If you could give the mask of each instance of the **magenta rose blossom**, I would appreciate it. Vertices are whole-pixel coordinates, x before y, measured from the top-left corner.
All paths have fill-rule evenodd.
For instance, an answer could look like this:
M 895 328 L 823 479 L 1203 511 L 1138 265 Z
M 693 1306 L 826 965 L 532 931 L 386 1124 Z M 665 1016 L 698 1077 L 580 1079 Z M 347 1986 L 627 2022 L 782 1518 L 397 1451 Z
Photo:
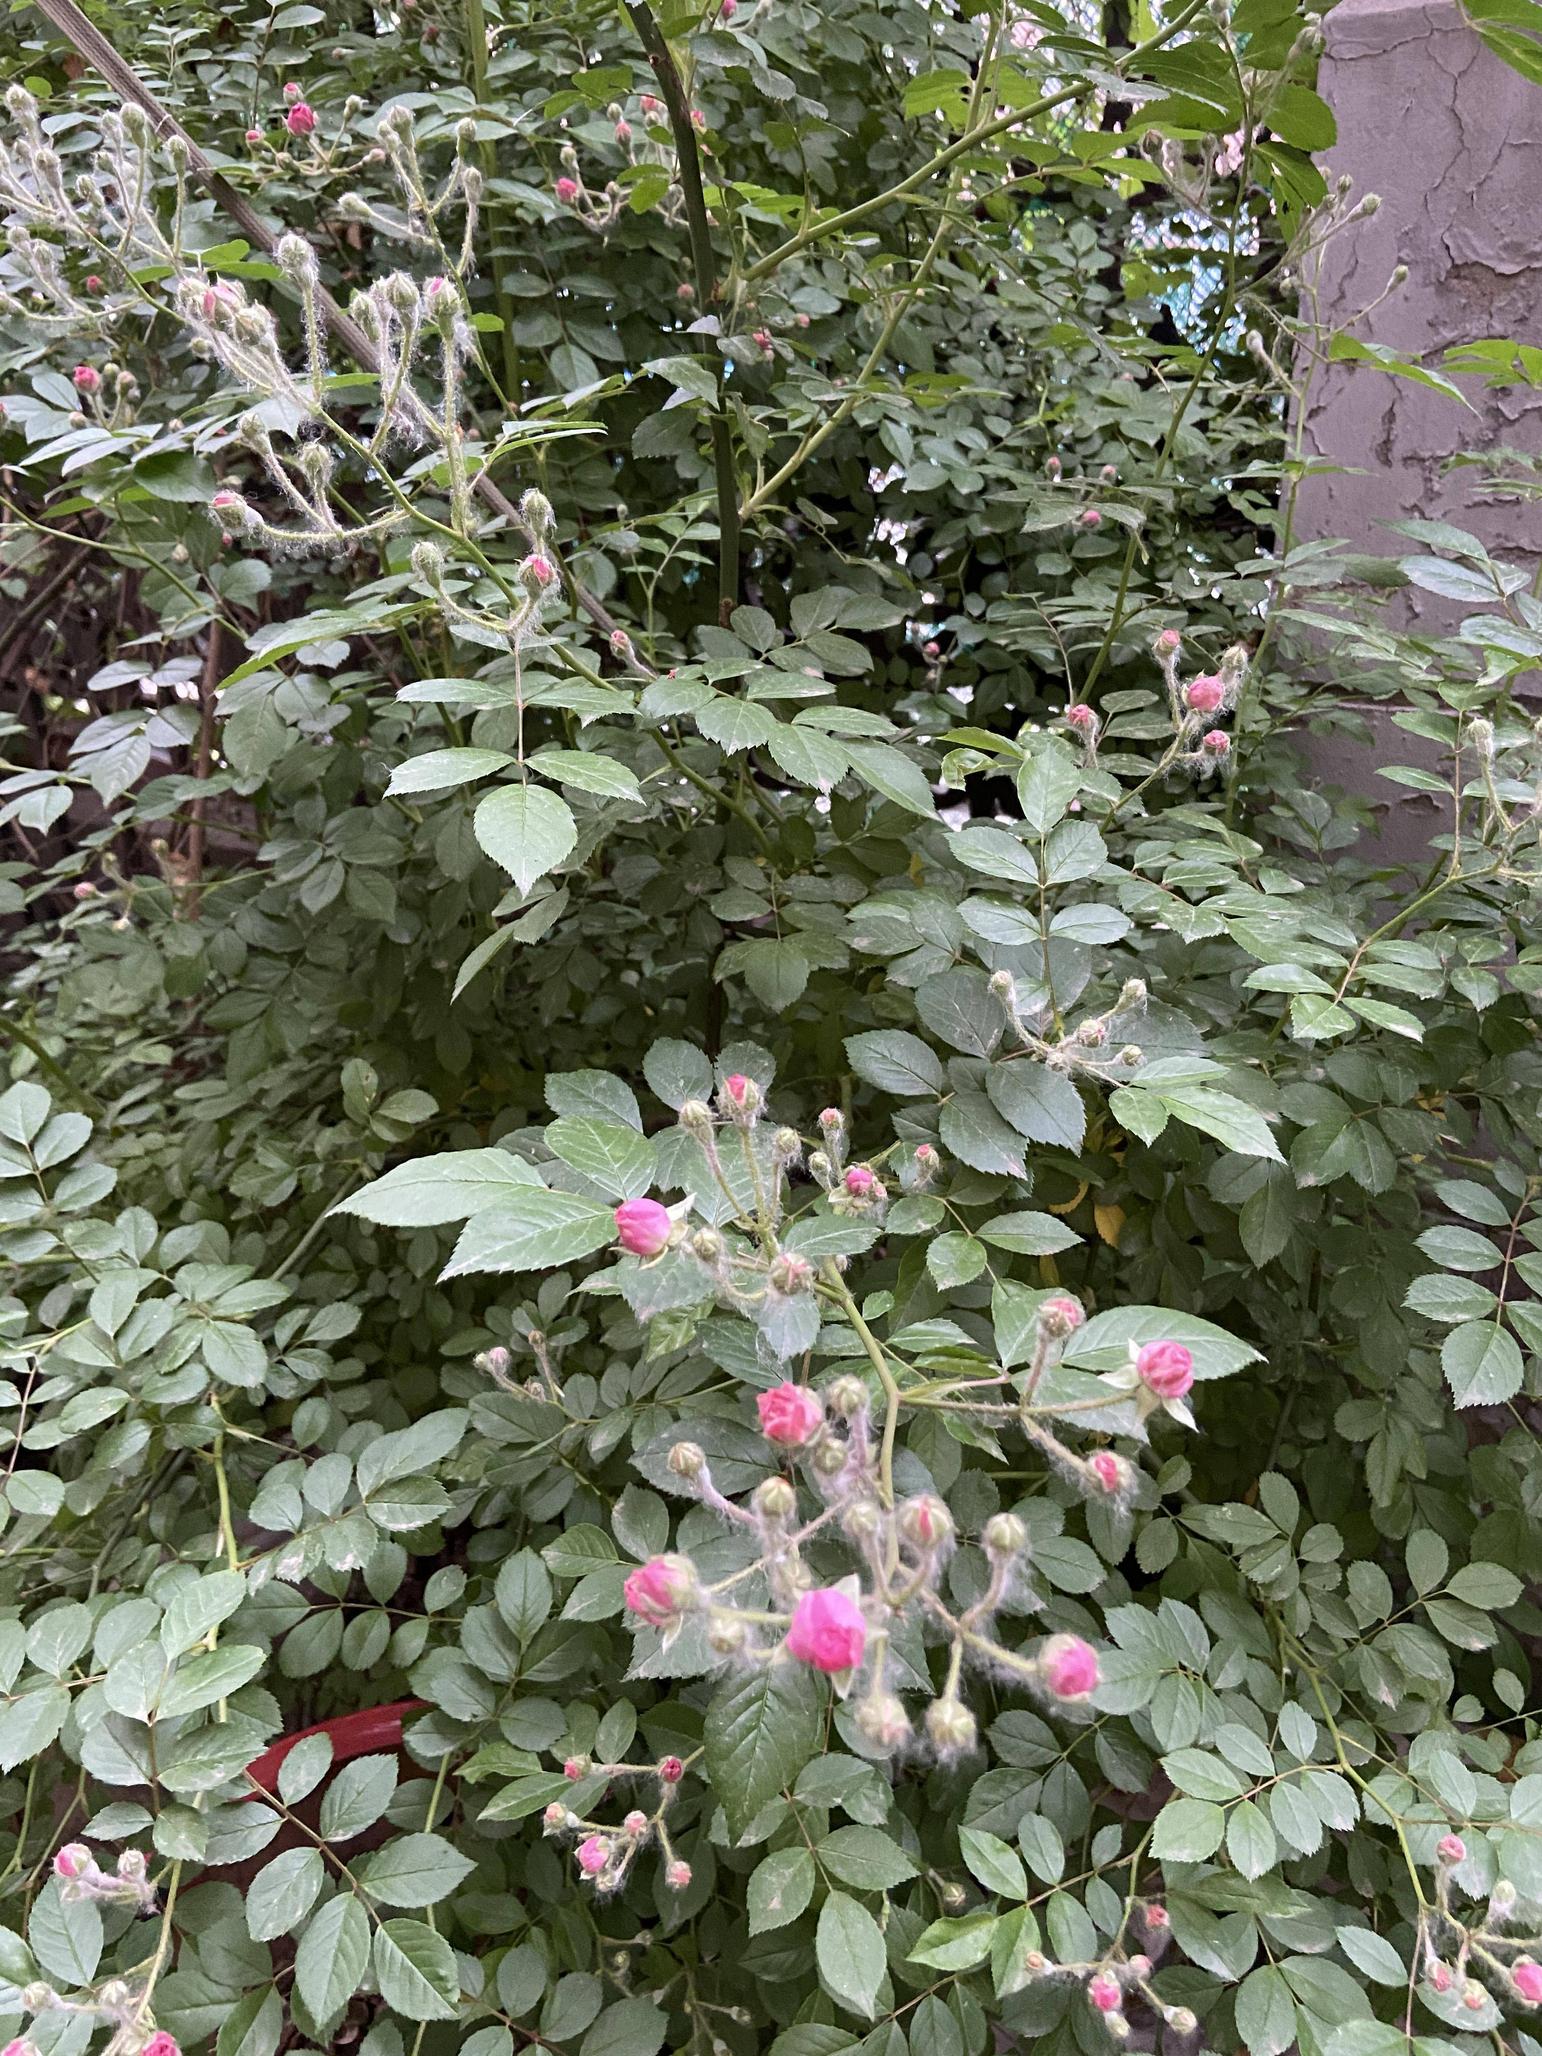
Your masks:
M 1100 1677 L 1097 1655 L 1091 1646 L 1079 1636 L 1067 1634 L 1052 1637 L 1044 1646 L 1040 1659 L 1046 1684 L 1056 1697 L 1066 1700 L 1086 1699 L 1096 1688 Z
M 674 1229 L 668 1209 L 658 1201 L 647 1198 L 638 1198 L 619 1204 L 614 1211 L 618 1237 L 623 1247 L 632 1254 L 645 1258 L 657 1257 L 668 1245 Z
M 1192 681 L 1184 691 L 1184 702 L 1192 712 L 1208 714 L 1218 711 L 1225 700 L 1225 687 L 1221 678 L 1216 675 L 1203 675 Z
M 142 2056 L 181 2056 L 179 2044 L 171 2034 L 164 2030 L 157 2030 L 144 2045 Z
M 800 1597 L 784 1644 L 790 1655 L 829 1675 L 853 1670 L 862 1661 L 867 1631 L 862 1612 L 848 1594 L 836 1587 L 809 1591 Z
M 694 1588 L 694 1571 L 688 1560 L 678 1556 L 656 1556 L 629 1574 L 623 1586 L 626 1606 L 651 1625 L 662 1628 L 675 1618 L 690 1597 Z
M 577 1853 L 578 1864 L 586 1876 L 596 1876 L 604 1870 L 610 1858 L 610 1844 L 602 1837 L 592 1834 L 578 1846 Z
M 1192 1353 L 1184 1346 L 1174 1341 L 1164 1340 L 1147 1344 L 1138 1351 L 1135 1367 L 1138 1376 L 1151 1392 L 1161 1399 L 1179 1399 L 1187 1394 L 1194 1384 Z
M 316 115 L 310 105 L 302 100 L 289 107 L 285 119 L 285 125 L 291 135 L 298 137 L 307 136 L 313 133 L 317 124 Z
M 823 1424 L 823 1405 L 819 1396 L 806 1387 L 785 1382 L 772 1390 L 759 1394 L 756 1401 L 762 1433 L 772 1442 L 785 1447 L 803 1447 Z

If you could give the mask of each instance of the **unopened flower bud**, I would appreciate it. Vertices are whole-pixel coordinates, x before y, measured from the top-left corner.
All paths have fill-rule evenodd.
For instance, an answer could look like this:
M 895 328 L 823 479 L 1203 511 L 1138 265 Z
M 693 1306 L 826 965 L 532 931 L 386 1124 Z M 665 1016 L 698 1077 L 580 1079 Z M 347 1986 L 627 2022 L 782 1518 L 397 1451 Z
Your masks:
M 141 1881 L 147 1874 L 147 1860 L 143 1851 L 132 1848 L 121 1851 L 116 1863 L 116 1871 L 120 1877 L 133 1882 Z
M 634 1809 L 626 1814 L 622 1823 L 623 1830 L 627 1835 L 635 1838 L 644 1834 L 648 1829 L 650 1824 L 647 1815 L 640 1810 Z
M 993 973 L 989 980 L 989 990 L 1010 1009 L 1015 1006 L 1015 982 L 1012 975 L 1009 971 L 1002 969 Z
M 1178 2007 L 1172 2009 L 1166 2016 L 1166 2026 L 1173 2034 L 1184 2037 L 1194 2034 L 1198 2027 L 1197 2015 L 1188 2007 Z
M 715 1228 L 703 1227 L 693 1232 L 689 1241 L 689 1246 L 693 1254 L 704 1263 L 714 1265 L 722 1259 L 725 1247 L 723 1237 Z
M 713 1126 L 713 1117 L 710 1109 L 703 1101 L 692 1099 L 684 1102 L 679 1109 L 677 1118 L 680 1126 L 691 1132 L 699 1134 L 710 1133 Z
M 982 1544 L 989 1554 L 1003 1556 L 1015 1556 L 1023 1550 L 1027 1541 L 1027 1529 L 1021 1518 L 1009 1513 L 997 1513 L 986 1522 L 981 1535 Z
M 784 1127 L 777 1130 L 773 1138 L 773 1154 L 784 1163 L 795 1161 L 801 1154 L 802 1146 L 801 1138 L 794 1129 Z
M 588 1756 L 573 1756 L 566 1759 L 563 1766 L 563 1775 L 569 1782 L 578 1782 L 587 1775 L 591 1766 Z
M 661 1759 L 657 1767 L 657 1774 L 661 1782 L 667 1785 L 676 1785 L 683 1779 L 684 1764 L 678 1756 L 670 1755 Z
M 840 1524 L 848 1537 L 859 1544 L 876 1538 L 883 1526 L 883 1518 L 876 1503 L 869 1499 L 861 1498 L 853 1501 L 845 1510 Z
M 561 1828 L 566 1822 L 568 1809 L 559 1802 L 553 1801 L 545 1809 L 543 1815 L 543 1823 L 546 1830 L 551 1833 Z
M 734 1073 L 724 1079 L 718 1095 L 720 1107 L 737 1125 L 749 1125 L 756 1118 L 763 1104 L 763 1096 L 759 1087 L 753 1079 L 741 1073 Z
M 794 1253 L 783 1251 L 773 1261 L 768 1271 L 769 1282 L 777 1291 L 785 1295 L 793 1295 L 806 1292 L 812 1288 L 813 1270 L 808 1260 Z
M 950 1695 L 935 1700 L 928 1706 L 925 1716 L 925 1727 L 929 1739 L 940 1754 L 948 1757 L 973 1750 L 977 1741 L 977 1724 L 972 1713 L 958 1698 Z
M 688 1479 L 698 1478 L 706 1467 L 706 1457 L 700 1446 L 692 1442 L 683 1441 L 673 1445 L 668 1454 L 667 1463 L 668 1469 L 675 1475 Z
M 753 1501 L 756 1511 L 767 1519 L 780 1521 L 788 1518 L 795 1512 L 797 1501 L 795 1488 L 786 1478 L 777 1476 L 763 1480 L 755 1490 Z
M 954 1531 L 953 1519 L 947 1506 L 935 1495 L 925 1494 L 905 1503 L 900 1512 L 899 1525 L 901 1534 L 915 1549 L 931 1551 L 950 1541 Z
M 819 1474 L 826 1477 L 835 1477 L 845 1468 L 846 1452 L 838 1443 L 828 1440 L 822 1440 L 814 1445 L 812 1456 L 814 1467 Z
M 664 1875 L 667 1887 L 673 1891 L 682 1892 L 690 1886 L 692 1879 L 691 1866 L 685 1860 L 676 1858 L 667 1863 Z
M 861 1378 L 849 1373 L 835 1379 L 828 1388 L 826 1396 L 830 1412 L 838 1418 L 851 1419 L 868 1407 L 869 1399 L 867 1386 Z
M 894 1748 L 903 1745 L 911 1735 L 911 1723 L 902 1702 L 892 1693 L 876 1692 L 862 1701 L 856 1711 L 856 1724 L 863 1736 L 877 1747 Z

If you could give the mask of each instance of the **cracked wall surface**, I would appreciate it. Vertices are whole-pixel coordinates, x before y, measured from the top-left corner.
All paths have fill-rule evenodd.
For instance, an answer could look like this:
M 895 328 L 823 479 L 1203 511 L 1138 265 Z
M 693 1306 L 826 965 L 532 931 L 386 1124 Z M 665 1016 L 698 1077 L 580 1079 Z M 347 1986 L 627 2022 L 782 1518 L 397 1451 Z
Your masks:
M 1490 54 L 1449 0 L 1341 0 L 1327 16 L 1319 88 L 1335 112 L 1340 140 L 1323 165 L 1329 180 L 1348 173 L 1356 196 L 1379 194 L 1380 211 L 1329 242 L 1317 273 L 1324 319 L 1340 327 L 1381 294 L 1395 265 L 1408 266 L 1408 281 L 1353 331 L 1435 368 L 1450 347 L 1500 336 L 1542 345 L 1542 93 Z M 1494 552 L 1533 562 L 1542 557 L 1542 502 L 1508 501 L 1484 484 L 1483 455 L 1505 448 L 1542 453 L 1542 390 L 1489 390 L 1472 378 L 1456 379 L 1476 410 L 1368 365 L 1319 366 L 1306 407 L 1306 447 L 1310 455 L 1344 469 L 1302 483 L 1296 539 L 1343 538 L 1355 549 L 1395 556 L 1417 547 L 1384 525 L 1414 516 L 1449 520 L 1477 534 Z M 1392 726 L 1387 706 L 1367 706 L 1372 745 L 1307 745 L 1319 782 L 1350 787 L 1384 807 L 1380 834 L 1361 845 L 1362 857 L 1420 866 L 1428 857 L 1428 838 L 1447 826 L 1434 801 L 1378 777 L 1379 763 L 1421 761 L 1419 741 Z M 1411 589 L 1388 599 L 1397 625 L 1449 629 L 1461 612 L 1430 593 Z
M 1319 285 L 1324 319 L 1341 326 L 1383 291 L 1395 265 L 1407 264 L 1409 277 L 1354 333 L 1437 367 L 1447 348 L 1497 336 L 1542 343 L 1542 93 L 1490 54 L 1448 0 L 1342 0 L 1328 15 L 1319 88 L 1335 111 L 1340 140 L 1324 166 L 1330 179 L 1348 173 L 1356 196 L 1379 194 L 1381 210 L 1332 240 L 1320 260 Z M 1542 392 L 1522 388 L 1490 392 L 1474 379 L 1457 380 L 1478 411 L 1369 366 L 1344 364 L 1317 370 L 1307 406 L 1307 449 L 1346 470 L 1304 482 L 1297 531 L 1300 538 L 1345 537 L 1357 548 L 1398 555 L 1409 547 L 1383 524 L 1416 515 L 1451 520 L 1479 535 L 1492 549 L 1534 559 L 1542 555 L 1542 504 L 1506 501 L 1483 483 L 1483 465 L 1462 461 L 1504 447 L 1542 453 Z M 1421 591 L 1406 598 L 1404 620 L 1445 626 L 1450 610 Z

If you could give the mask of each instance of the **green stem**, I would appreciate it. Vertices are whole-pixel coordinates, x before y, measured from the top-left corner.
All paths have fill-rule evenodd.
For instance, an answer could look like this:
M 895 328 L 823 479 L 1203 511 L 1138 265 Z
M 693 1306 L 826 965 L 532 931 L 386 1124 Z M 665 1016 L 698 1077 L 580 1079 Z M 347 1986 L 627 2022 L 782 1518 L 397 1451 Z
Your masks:
M 688 225 L 698 311 L 705 316 L 716 297 L 716 269 L 696 138 L 686 92 L 669 45 L 646 0 L 626 0 L 628 10 L 658 82 L 674 136 L 680 184 Z M 738 598 L 740 545 L 737 475 L 723 381 L 723 363 L 709 334 L 697 337 L 699 351 L 713 365 L 717 394 L 711 428 L 720 537 L 719 616 L 724 626 Z

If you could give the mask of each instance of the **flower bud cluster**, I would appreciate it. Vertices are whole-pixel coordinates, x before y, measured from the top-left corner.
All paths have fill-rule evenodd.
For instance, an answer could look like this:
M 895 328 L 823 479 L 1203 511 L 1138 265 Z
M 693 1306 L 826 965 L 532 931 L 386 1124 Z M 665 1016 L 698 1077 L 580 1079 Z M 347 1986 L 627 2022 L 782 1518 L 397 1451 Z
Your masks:
M 112 1873 L 103 1870 L 86 1844 L 74 1843 L 61 1847 L 54 1856 L 52 1868 L 59 1885 L 60 1898 L 67 1903 L 90 1900 L 107 1903 L 130 1904 L 143 1915 L 154 1911 L 158 1903 L 157 1890 L 149 1880 L 147 1856 L 139 1849 L 126 1849 L 119 1855 Z
M 574 1846 L 574 1860 L 581 1880 L 593 1886 L 597 1896 L 607 1896 L 622 1888 L 640 1855 L 648 1846 L 656 1846 L 661 1857 L 663 1883 L 671 1892 L 684 1892 L 692 1881 L 691 1866 L 677 1855 L 669 1834 L 666 1816 L 676 1797 L 686 1767 L 679 1757 L 669 1755 L 651 1765 L 593 1764 L 588 1758 L 570 1757 L 564 1762 L 564 1773 L 570 1783 L 601 1779 L 600 1797 L 611 1782 L 639 1779 L 653 1780 L 655 1787 L 652 1812 L 636 1806 L 628 1809 L 618 1823 L 605 1823 L 586 1816 L 558 1800 L 547 1805 L 542 1816 L 543 1833 L 550 1838 L 570 1841 Z

